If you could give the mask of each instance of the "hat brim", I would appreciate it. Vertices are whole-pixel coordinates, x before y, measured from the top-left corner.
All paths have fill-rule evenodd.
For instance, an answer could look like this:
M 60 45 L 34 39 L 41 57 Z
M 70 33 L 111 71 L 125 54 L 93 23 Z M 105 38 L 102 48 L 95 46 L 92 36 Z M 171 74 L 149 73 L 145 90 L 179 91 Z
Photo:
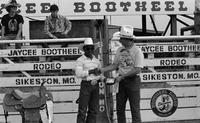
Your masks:
M 120 34 L 119 38 L 120 37 L 121 38 L 134 39 L 135 36 L 134 35 L 130 36 Z
M 78 48 L 80 49 L 78 50 L 84 51 L 83 48 L 84 46 L 88 46 L 83 43 L 81 44 L 80 44 Z M 93 44 L 94 48 L 95 51 L 98 47 L 98 44 Z

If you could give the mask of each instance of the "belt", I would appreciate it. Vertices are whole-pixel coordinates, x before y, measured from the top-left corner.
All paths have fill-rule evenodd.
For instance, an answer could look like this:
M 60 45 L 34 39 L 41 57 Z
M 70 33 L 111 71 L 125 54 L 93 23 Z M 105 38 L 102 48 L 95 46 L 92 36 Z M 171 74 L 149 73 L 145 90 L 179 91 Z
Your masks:
M 133 79 L 137 77 L 139 77 L 139 75 L 135 75 L 133 76 L 129 76 L 123 78 L 125 79 Z
M 99 80 L 92 80 L 86 81 L 88 80 L 82 80 L 82 82 L 86 83 L 90 83 L 91 85 L 95 85 L 99 82 L 101 81 Z

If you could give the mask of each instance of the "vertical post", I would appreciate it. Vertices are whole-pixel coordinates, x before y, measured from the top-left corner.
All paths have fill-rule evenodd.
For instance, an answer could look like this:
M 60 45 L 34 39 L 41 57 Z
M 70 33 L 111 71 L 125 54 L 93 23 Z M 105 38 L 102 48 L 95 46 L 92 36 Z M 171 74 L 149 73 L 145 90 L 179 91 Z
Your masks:
M 98 110 L 97 123 L 109 123 L 109 119 L 108 118 L 112 119 L 112 115 L 111 117 L 110 112 L 111 107 L 113 107 L 110 102 L 112 102 L 112 93 L 110 91 L 110 87 L 105 84 L 101 83 L 100 85 L 99 83 L 99 103 Z M 98 30 L 102 32 L 102 39 L 100 36 L 100 40 L 101 38 L 103 43 L 102 50 L 102 54 L 103 66 L 105 66 L 109 65 L 109 50 L 108 33 L 109 35 L 108 26 L 108 20 L 106 16 L 104 16 L 103 24 L 98 26 L 102 26 L 102 30 Z M 108 74 L 105 74 L 106 77 L 108 77 Z M 103 93 L 104 91 L 104 95 L 102 95 Z M 102 99 L 103 98 L 105 99 Z
M 142 31 L 144 35 L 146 34 L 147 30 L 146 19 L 146 15 L 142 15 Z
M 177 16 L 175 15 L 170 15 L 172 21 L 171 22 L 171 34 L 169 35 L 177 35 L 177 21 L 176 20 Z
M 200 35 L 200 5 L 199 7 L 200 0 L 196 0 L 195 3 L 195 5 L 196 9 L 195 7 L 194 18 L 194 31 L 195 35 Z M 196 52 L 195 56 L 196 58 L 200 58 L 200 52 Z M 195 39 L 195 43 L 198 44 L 200 44 L 200 39 Z M 200 67 L 198 66 L 196 66 L 195 69 L 198 70 L 200 69 Z

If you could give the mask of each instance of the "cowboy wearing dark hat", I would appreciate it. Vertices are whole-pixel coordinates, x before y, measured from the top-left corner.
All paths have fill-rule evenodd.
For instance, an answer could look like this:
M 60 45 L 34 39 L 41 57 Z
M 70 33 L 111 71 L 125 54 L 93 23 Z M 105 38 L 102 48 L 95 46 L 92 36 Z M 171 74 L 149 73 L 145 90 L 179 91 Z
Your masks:
M 21 6 L 20 4 L 15 1 L 17 0 L 12 0 L 7 4 L 5 6 L 6 11 L 7 9 L 8 14 L 7 14 L 2 17 L 2 22 L 1 20 L 2 26 L 2 34 L 1 36 L 2 40 L 18 40 L 22 39 L 22 26 L 24 22 L 23 17 L 21 15 L 17 14 L 17 8 Z M 21 48 L 21 44 L 16 44 L 16 48 L 20 49 Z M 4 46 L 3 48 L 5 48 Z

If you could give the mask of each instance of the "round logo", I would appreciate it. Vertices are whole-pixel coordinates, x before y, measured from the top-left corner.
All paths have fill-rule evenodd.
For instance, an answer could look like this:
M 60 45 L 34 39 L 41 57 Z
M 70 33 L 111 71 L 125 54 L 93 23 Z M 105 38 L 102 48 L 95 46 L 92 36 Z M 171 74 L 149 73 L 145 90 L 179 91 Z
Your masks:
M 157 115 L 161 117 L 167 117 L 173 114 L 176 110 L 178 106 L 178 101 L 176 96 L 172 91 L 165 89 L 161 90 L 160 90 L 156 92 L 153 96 L 151 100 L 151 108 L 153 112 Z

